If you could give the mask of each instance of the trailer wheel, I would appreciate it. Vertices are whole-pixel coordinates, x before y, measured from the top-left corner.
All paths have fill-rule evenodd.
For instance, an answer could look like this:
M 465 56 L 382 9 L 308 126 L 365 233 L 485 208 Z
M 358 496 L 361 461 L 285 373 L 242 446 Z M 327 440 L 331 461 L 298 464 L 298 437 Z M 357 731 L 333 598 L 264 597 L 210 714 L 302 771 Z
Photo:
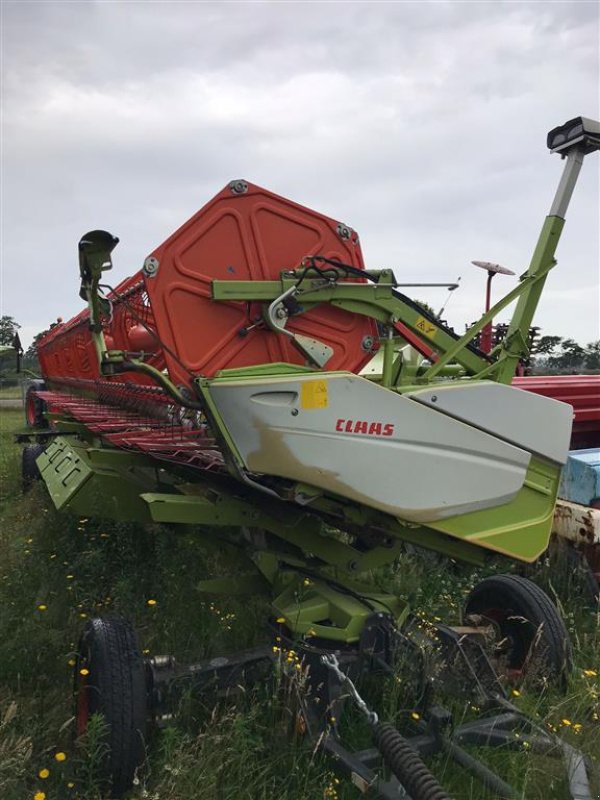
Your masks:
M 504 677 L 515 683 L 520 683 L 526 679 L 536 684 L 551 683 L 565 689 L 572 666 L 572 651 L 569 636 L 560 613 L 543 590 L 530 580 L 516 575 L 499 575 L 486 578 L 474 587 L 466 601 L 464 616 L 492 622 L 497 632 L 496 652 L 503 667 Z
M 28 387 L 25 396 L 25 409 L 26 423 L 28 427 L 39 428 L 48 428 L 48 422 L 44 415 L 46 408 L 46 404 L 42 399 L 37 396 L 37 391 L 43 390 L 45 385 L 43 381 L 34 381 Z
M 148 713 L 145 664 L 139 650 L 134 629 L 126 620 L 119 618 L 93 618 L 86 626 L 80 639 L 75 669 L 75 688 L 76 702 L 75 715 L 77 736 L 85 735 L 91 714 L 102 714 L 107 725 L 106 753 L 100 766 L 99 777 L 103 791 L 109 792 L 110 797 L 120 798 L 132 785 L 136 772 L 144 760 Z
M 39 469 L 36 462 L 37 458 L 45 451 L 45 446 L 38 444 L 24 446 L 22 453 L 22 462 L 21 467 L 23 491 L 28 491 L 35 481 L 39 480 L 41 476 Z

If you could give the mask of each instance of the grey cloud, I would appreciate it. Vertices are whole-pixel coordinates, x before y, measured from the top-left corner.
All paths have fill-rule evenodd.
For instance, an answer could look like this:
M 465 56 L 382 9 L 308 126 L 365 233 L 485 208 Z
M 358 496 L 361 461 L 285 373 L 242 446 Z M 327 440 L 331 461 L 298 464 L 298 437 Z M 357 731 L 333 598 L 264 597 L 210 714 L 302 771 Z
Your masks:
M 546 155 L 545 130 L 579 113 L 598 114 L 598 6 L 594 3 L 244 3 L 18 3 L 4 3 L 4 189 L 3 235 L 4 309 L 32 327 L 77 310 L 75 244 L 82 231 L 99 225 L 114 230 L 123 240 L 115 254 L 116 280 L 140 267 L 143 256 L 232 178 L 240 175 L 358 227 L 370 263 L 401 266 L 406 278 L 451 279 L 463 271 L 465 284 L 450 306 L 457 326 L 475 317 L 481 301 L 481 276 L 466 266 L 471 258 L 488 258 L 525 268 L 560 171 L 559 160 Z M 565 294 L 559 308 L 555 293 L 545 296 L 537 320 L 549 331 L 587 340 L 598 336 L 598 280 L 598 164 L 587 164 L 560 248 L 561 264 L 549 281 L 550 291 Z

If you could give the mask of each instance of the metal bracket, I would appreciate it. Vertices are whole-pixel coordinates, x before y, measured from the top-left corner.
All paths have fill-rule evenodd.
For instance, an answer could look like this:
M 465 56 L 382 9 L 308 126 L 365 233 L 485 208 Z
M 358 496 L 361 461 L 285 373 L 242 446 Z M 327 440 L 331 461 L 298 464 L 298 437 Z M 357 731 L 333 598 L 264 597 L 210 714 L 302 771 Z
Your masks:
M 284 302 L 298 294 L 297 286 L 292 286 L 271 302 L 266 311 L 266 322 L 273 331 L 283 334 L 288 337 L 299 351 L 311 362 L 319 368 L 323 367 L 333 355 L 333 349 L 324 343 L 310 337 L 288 331 L 285 327 L 289 318 L 289 312 Z

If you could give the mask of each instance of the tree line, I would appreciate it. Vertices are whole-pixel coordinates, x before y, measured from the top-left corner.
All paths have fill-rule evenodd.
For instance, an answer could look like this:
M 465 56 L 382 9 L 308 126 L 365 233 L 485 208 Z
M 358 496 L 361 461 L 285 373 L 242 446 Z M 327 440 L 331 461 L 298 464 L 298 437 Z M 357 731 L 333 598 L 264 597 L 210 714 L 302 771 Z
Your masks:
M 550 374 L 592 372 L 600 371 L 600 339 L 582 346 L 573 339 L 550 335 L 540 336 L 534 344 L 533 361 L 533 369 L 536 374 Z

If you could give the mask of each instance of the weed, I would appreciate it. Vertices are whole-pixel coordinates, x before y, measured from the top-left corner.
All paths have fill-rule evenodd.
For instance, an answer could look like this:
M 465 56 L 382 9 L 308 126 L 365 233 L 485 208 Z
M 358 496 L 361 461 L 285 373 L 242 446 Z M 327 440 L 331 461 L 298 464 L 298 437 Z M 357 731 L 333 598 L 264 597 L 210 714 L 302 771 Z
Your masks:
M 41 485 L 23 496 L 20 479 L 20 447 L 12 442 L 10 433 L 22 425 L 22 411 L 0 411 L 3 432 L 0 453 L 0 788 L 1 800 L 28 800 L 41 790 L 49 800 L 95 800 L 99 795 L 99 767 L 105 754 L 101 722 L 93 722 L 80 748 L 72 742 L 72 663 L 79 632 L 88 617 L 108 612 L 133 618 L 145 654 L 173 653 L 184 663 L 264 642 L 265 599 L 207 598 L 195 589 L 200 577 L 246 572 L 247 566 L 236 550 L 220 545 L 210 531 L 152 526 L 146 528 L 57 514 Z M 277 672 L 273 683 L 215 701 L 213 696 L 182 695 L 177 725 L 160 730 L 149 745 L 149 764 L 130 796 L 138 800 L 179 800 L 200 796 L 205 800 L 316 800 L 323 798 L 355 800 L 362 795 L 347 781 L 336 782 L 329 763 L 299 733 L 295 714 L 302 677 L 300 671 L 294 684 Z M 560 599 L 575 646 L 575 670 L 568 693 L 521 691 L 511 700 L 547 730 L 556 730 L 572 745 L 586 753 L 596 772 L 595 792 L 599 792 L 598 759 L 600 752 L 600 616 L 568 577 L 563 580 L 549 561 L 536 566 L 533 576 Z M 415 609 L 426 609 L 418 618 L 425 631 L 430 621 L 459 622 L 464 599 L 472 585 L 487 574 L 507 570 L 507 563 L 474 569 L 413 551 L 371 577 L 376 583 L 408 600 Z M 527 800 L 567 798 L 562 762 L 531 753 L 524 740 L 515 753 L 504 749 L 471 750 L 518 789 L 518 796 Z M 379 710 L 409 734 L 418 730 L 419 698 L 423 691 L 413 661 L 398 665 L 398 682 L 385 684 L 374 677 L 373 693 Z M 432 760 L 432 769 L 456 800 L 490 800 L 494 795 L 443 755 Z M 350 714 L 344 722 L 358 747 L 371 747 L 370 731 L 359 716 Z M 456 723 L 477 716 L 479 709 L 440 693 L 440 700 L 451 704 Z M 64 764 L 54 759 L 57 752 L 66 753 Z M 42 769 L 49 769 L 48 778 L 39 778 Z

